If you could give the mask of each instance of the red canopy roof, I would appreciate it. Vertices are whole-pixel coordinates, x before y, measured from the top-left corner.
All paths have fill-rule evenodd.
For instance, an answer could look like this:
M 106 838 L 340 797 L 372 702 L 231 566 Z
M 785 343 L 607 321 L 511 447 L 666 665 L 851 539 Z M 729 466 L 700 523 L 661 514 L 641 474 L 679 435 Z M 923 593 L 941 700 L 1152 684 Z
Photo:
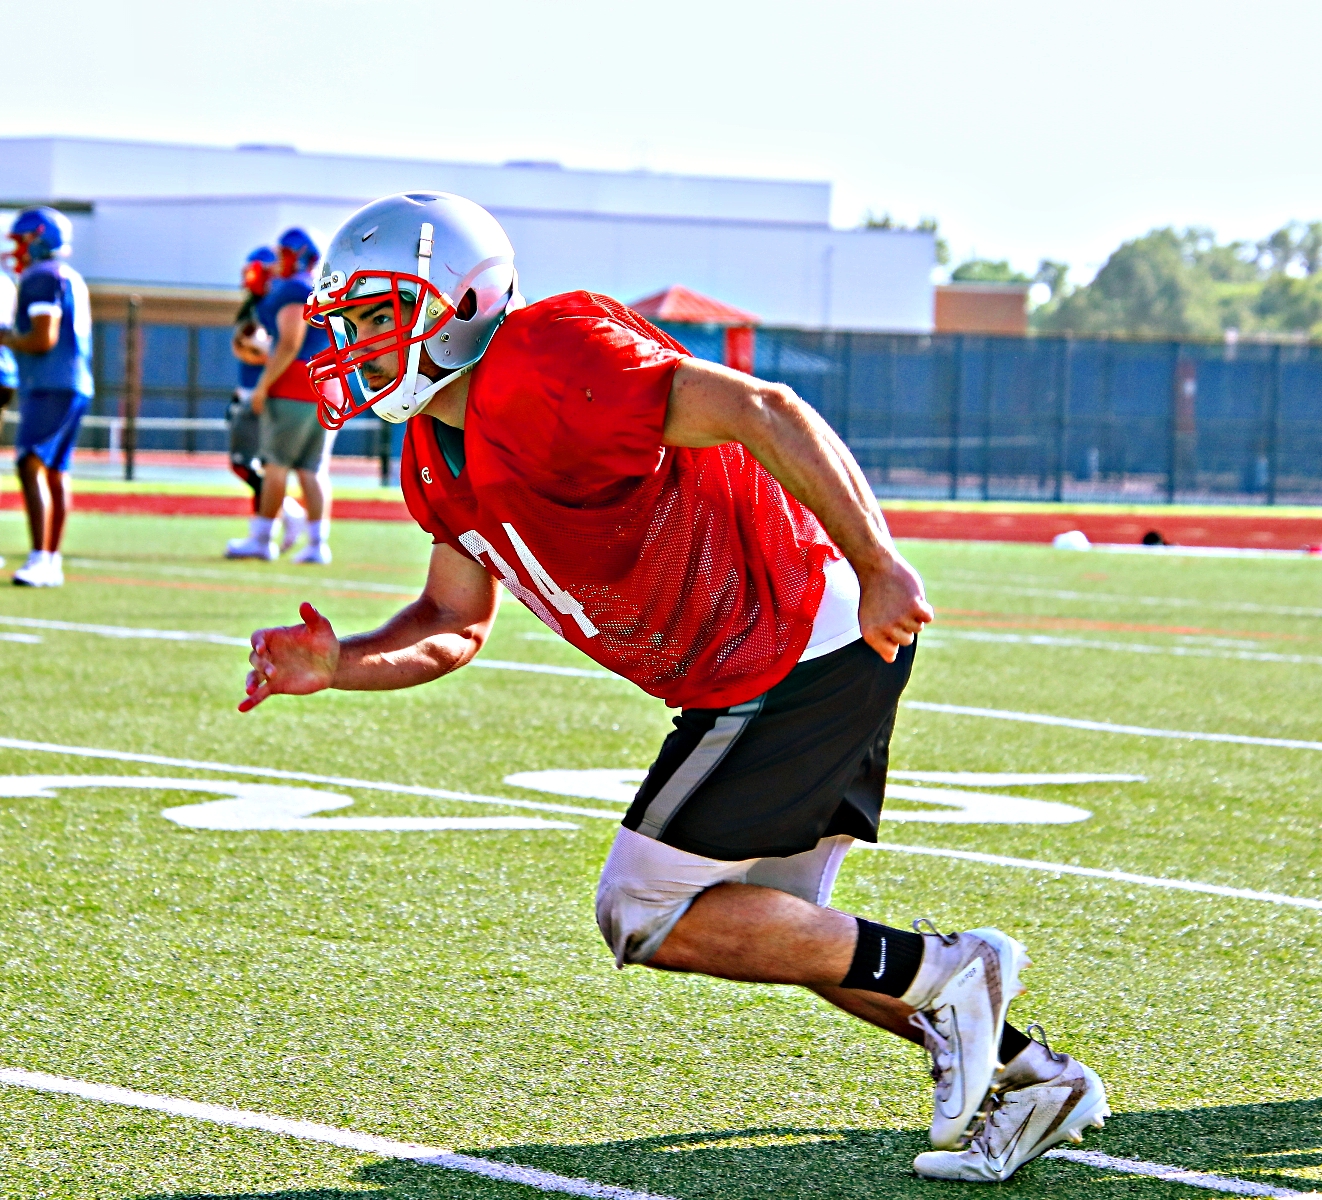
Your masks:
M 628 306 L 647 319 L 692 323 L 711 323 L 723 325 L 745 326 L 760 324 L 760 318 L 754 314 L 697 293 L 681 285 L 674 285 L 632 303 Z

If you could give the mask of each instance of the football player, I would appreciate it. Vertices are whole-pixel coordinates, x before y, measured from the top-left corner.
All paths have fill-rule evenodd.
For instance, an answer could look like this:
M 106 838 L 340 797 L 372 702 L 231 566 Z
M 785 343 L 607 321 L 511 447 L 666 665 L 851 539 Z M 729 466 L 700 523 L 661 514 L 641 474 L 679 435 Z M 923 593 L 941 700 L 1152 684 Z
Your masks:
M 80 274 L 63 260 L 72 250 L 72 227 L 67 217 L 51 207 L 35 207 L 19 213 L 10 230 L 12 264 L 19 281 L 13 329 L 0 331 L 0 342 L 13 350 L 19 371 L 20 423 L 15 445 L 15 460 L 23 491 L 33 548 L 25 563 L 12 577 L 15 585 L 56 588 L 64 583 L 60 546 L 70 500 L 67 474 L 82 419 L 94 394 L 91 369 L 92 321 L 88 290 Z
M 18 387 L 17 365 L 12 352 L 7 345 L 0 344 L 0 410 L 6 408 L 13 399 Z M 17 300 L 17 289 L 8 274 L 0 269 L 0 333 L 10 330 L 13 324 Z M 4 566 L 4 560 L 0 556 L 0 566 Z
M 265 246 L 252 250 L 245 260 L 241 280 L 245 295 L 237 315 L 231 349 L 238 362 L 238 381 L 226 414 L 229 432 L 231 470 L 253 491 L 253 512 L 258 515 L 264 472 L 260 451 L 260 420 L 251 405 L 251 395 L 269 355 L 271 340 L 256 318 L 256 305 L 266 294 L 277 258 L 273 250 Z M 282 554 L 291 550 L 306 530 L 306 515 L 301 505 L 286 493 L 280 513 L 284 529 L 279 548 Z
M 252 389 L 249 405 L 260 421 L 260 452 L 264 473 L 257 514 L 251 519 L 249 536 L 228 542 L 226 557 L 274 560 L 281 550 L 273 537 L 274 522 L 282 510 L 290 469 L 297 473 L 307 513 L 307 544 L 292 559 L 297 563 L 328 564 L 332 559 L 329 545 L 330 505 L 328 461 L 334 437 L 318 422 L 317 395 L 310 384 L 307 362 L 328 345 L 325 331 L 305 325 L 302 310 L 313 285 L 311 273 L 321 254 L 309 232 L 293 227 L 281 235 L 276 246 L 275 276 L 254 311 L 271 344 L 269 354 Z
M 876 841 L 896 707 L 913 665 L 918 632 L 934 617 L 918 575 L 897 552 L 870 487 L 845 445 L 790 389 L 693 358 L 675 341 L 608 297 L 578 291 L 523 305 L 509 241 L 490 213 L 454 195 L 393 195 L 361 209 L 333 238 L 307 312 L 330 331 L 332 344 L 309 364 L 330 428 L 365 410 L 408 424 L 400 477 L 410 512 L 435 541 L 423 595 L 377 630 L 341 639 L 310 603 L 301 606 L 302 625 L 255 632 L 244 711 L 279 693 L 400 688 L 431 681 L 472 661 L 493 627 L 500 582 L 558 635 L 680 712 L 618 832 L 597 889 L 597 922 L 617 962 L 753 982 L 804 985 L 852 1015 L 926 1047 L 936 1080 L 930 1151 L 914 1163 L 923 1176 L 995 1182 L 1110 1112 L 1097 1074 L 1004 1021 L 1027 959 L 1019 942 L 994 928 L 942 934 L 924 920 L 905 931 L 827 907 L 835 877 L 852 840 Z

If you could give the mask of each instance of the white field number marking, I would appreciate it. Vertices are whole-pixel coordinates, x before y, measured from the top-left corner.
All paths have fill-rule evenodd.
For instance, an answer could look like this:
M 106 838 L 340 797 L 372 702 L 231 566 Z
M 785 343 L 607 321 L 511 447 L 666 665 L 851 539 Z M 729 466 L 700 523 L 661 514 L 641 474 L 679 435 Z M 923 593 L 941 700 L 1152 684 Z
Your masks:
M 887 787 L 887 797 L 935 806 L 929 812 L 883 807 L 882 819 L 900 822 L 1005 824 L 1063 824 L 1086 820 L 1092 815 L 1088 810 L 1062 803 L 994 793 L 970 791 L 947 787 L 917 786 L 890 783 Z M 560 769 L 511 774 L 503 779 L 506 784 L 561 795 L 595 799 L 628 806 L 647 772 L 639 770 L 603 769 L 577 770 Z M 1061 785 L 1100 782 L 1140 782 L 1141 776 L 1076 773 L 1058 774 L 950 772 L 894 772 L 889 773 L 892 779 L 910 778 L 932 783 L 989 786 Z
M 160 815 L 185 828 L 230 831 L 372 831 L 577 829 L 572 823 L 530 817 L 494 816 L 472 817 L 358 817 L 318 818 L 311 814 L 352 806 L 354 800 L 341 794 L 316 789 L 233 780 L 210 780 L 130 776 L 60 775 L 0 776 L 0 797 L 56 798 L 60 790 L 68 788 L 106 788 L 209 793 L 229 798 L 164 809 Z

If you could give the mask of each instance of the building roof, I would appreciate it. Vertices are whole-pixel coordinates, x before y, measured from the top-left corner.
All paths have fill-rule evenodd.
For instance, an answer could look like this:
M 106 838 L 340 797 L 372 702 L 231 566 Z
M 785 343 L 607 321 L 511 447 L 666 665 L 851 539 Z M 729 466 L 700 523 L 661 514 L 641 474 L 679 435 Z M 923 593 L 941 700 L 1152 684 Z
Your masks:
M 676 284 L 634 302 L 628 306 L 644 318 L 685 323 L 699 323 L 743 326 L 760 324 L 761 319 L 755 314 L 703 295 L 681 285 Z

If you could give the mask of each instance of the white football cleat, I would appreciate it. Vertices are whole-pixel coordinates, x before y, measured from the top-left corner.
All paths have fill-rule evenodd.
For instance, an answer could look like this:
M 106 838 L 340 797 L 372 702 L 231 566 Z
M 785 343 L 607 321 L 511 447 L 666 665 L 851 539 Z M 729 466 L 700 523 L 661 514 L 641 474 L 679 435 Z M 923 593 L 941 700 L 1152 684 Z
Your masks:
M 303 506 L 291 497 L 287 496 L 283 502 L 280 514 L 283 526 L 283 531 L 280 543 L 280 554 L 285 554 L 292 550 L 298 541 L 308 530 L 308 521 Z
M 913 1169 L 923 1178 L 993 1183 L 1005 1182 L 1023 1165 L 1064 1141 L 1081 1142 L 1086 1127 L 1102 1128 L 1110 1111 L 1104 1086 L 1094 1071 L 1066 1055 L 1049 1052 L 1059 1070 L 1051 1079 L 1014 1086 L 988 1094 L 986 1107 L 966 1149 L 930 1151 L 916 1156 Z
M 307 564 L 326 565 L 332 563 L 332 553 L 328 544 L 321 541 L 308 543 L 292 560 L 295 564 Z
M 228 541 L 224 556 L 229 559 L 257 559 L 265 561 L 275 561 L 279 556 L 279 546 L 271 539 L 261 539 L 250 536 L 243 538 L 235 538 Z
M 924 1044 L 933 1060 L 934 1112 L 930 1130 L 931 1143 L 942 1150 L 957 1147 L 993 1084 L 999 1062 L 998 1053 L 1006 1012 L 1012 1000 L 1024 991 L 1018 972 L 1031 963 L 1022 944 L 998 930 L 986 928 L 942 936 L 929 919 L 913 923 L 916 931 L 925 923 L 935 932 L 924 935 L 924 956 L 913 984 L 901 999 L 919 1010 L 909 1020 L 924 1033 Z
M 64 577 L 62 567 L 62 554 L 58 551 L 48 553 L 47 572 L 47 581 L 45 586 L 52 587 L 62 587 L 64 583 Z
M 29 554 L 23 566 L 16 570 L 12 579 L 14 586 L 37 587 L 59 586 L 53 582 L 50 564 L 50 553 L 45 551 L 33 550 Z M 62 584 L 63 580 L 61 571 L 59 582 Z

